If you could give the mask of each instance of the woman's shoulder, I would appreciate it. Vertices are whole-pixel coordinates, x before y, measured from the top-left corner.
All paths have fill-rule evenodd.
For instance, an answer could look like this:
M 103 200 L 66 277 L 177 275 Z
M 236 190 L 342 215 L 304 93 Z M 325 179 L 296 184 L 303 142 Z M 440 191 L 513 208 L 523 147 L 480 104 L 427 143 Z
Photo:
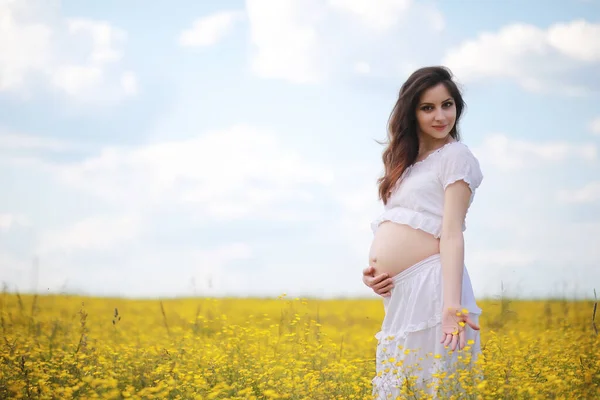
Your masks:
M 440 157 L 440 167 L 439 172 L 446 184 L 457 179 L 464 179 L 471 183 L 474 188 L 480 185 L 483 178 L 483 174 L 481 170 L 480 164 L 476 156 L 466 144 L 460 141 L 455 141 L 445 146 Z

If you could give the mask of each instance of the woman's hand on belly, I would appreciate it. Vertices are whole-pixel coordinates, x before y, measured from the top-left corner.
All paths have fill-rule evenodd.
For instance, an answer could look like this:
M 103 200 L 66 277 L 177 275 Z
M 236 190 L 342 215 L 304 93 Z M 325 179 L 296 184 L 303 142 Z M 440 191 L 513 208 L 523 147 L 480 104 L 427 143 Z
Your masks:
M 394 287 L 393 285 L 393 281 L 386 272 L 375 276 L 375 270 L 371 265 L 363 270 L 363 275 L 362 279 L 364 284 L 372 289 L 375 293 L 384 297 L 389 297 L 391 294 L 390 290 Z

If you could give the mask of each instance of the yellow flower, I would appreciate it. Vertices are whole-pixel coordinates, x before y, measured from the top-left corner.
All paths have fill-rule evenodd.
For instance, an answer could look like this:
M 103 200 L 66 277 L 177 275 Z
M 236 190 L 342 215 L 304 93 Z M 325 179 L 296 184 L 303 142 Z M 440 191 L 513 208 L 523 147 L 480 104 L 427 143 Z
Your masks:
M 481 316 L 482 338 L 481 352 L 472 353 L 477 339 L 469 339 L 462 352 L 414 350 L 415 357 L 406 362 L 401 358 L 414 352 L 395 342 L 376 343 L 372 335 L 381 329 L 382 315 L 378 301 L 348 299 L 324 300 L 203 298 L 150 300 L 114 298 L 83 298 L 75 296 L 35 296 L 6 293 L 2 297 L 0 338 L 6 345 L 0 347 L 0 384 L 6 398 L 25 398 L 30 396 L 66 398 L 205 399 L 365 399 L 371 396 L 373 378 L 413 382 L 399 397 L 428 398 L 409 376 L 445 359 L 447 354 L 460 365 L 454 373 L 435 370 L 434 375 L 446 392 L 440 397 L 449 399 L 542 398 L 598 398 L 596 384 L 600 376 L 600 355 L 596 350 L 599 338 L 590 332 L 590 304 L 586 301 L 512 301 L 506 305 L 482 299 L 489 312 Z M 375 357 L 385 363 L 376 370 Z M 464 393 L 456 392 L 459 385 L 464 385 Z M 116 314 L 121 320 L 113 325 Z M 467 310 L 454 310 L 462 315 Z M 505 313 L 505 306 L 514 312 Z

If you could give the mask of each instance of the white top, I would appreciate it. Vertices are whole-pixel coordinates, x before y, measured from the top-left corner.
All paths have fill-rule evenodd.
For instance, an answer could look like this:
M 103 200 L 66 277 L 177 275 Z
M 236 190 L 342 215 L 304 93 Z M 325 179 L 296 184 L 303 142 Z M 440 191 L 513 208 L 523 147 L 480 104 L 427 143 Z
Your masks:
M 448 185 L 459 180 L 464 180 L 471 188 L 470 206 L 473 200 L 476 188 L 481 184 L 483 177 L 478 160 L 466 145 L 457 141 L 453 141 L 432 152 L 424 159 L 408 167 L 393 188 L 392 193 L 381 215 L 370 224 L 374 234 L 381 222 L 390 221 L 401 224 L 406 224 L 416 229 L 420 229 L 431 234 L 438 239 L 441 234 L 444 200 L 444 191 Z M 466 225 L 464 221 L 462 230 L 466 231 Z

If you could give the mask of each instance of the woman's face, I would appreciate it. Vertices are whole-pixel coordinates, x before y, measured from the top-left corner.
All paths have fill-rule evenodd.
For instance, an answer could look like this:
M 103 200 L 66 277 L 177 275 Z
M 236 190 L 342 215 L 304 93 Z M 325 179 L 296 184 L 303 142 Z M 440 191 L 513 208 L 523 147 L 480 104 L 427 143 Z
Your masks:
M 419 136 L 424 135 L 437 140 L 446 138 L 454 126 L 456 119 L 456 108 L 454 100 L 444 85 L 441 83 L 423 92 L 416 109 L 416 114 L 419 132 Z

